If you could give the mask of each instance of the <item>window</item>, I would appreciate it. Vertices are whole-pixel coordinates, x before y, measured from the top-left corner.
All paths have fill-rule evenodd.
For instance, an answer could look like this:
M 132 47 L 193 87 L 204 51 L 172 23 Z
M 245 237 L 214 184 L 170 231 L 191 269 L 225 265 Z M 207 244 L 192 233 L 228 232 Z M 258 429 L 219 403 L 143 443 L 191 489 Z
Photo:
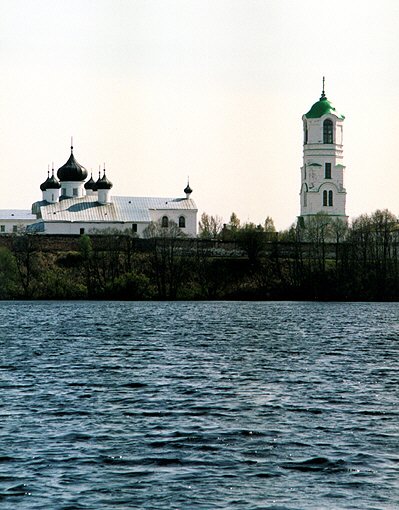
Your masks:
M 304 191 L 303 196 L 303 203 L 304 207 L 307 207 L 307 193 L 308 192 Z
M 324 190 L 323 193 L 323 206 L 326 207 L 332 207 L 333 205 L 333 192 L 332 190 L 326 191 L 328 190 Z
M 85 229 L 84 228 L 80 228 L 80 235 L 83 235 L 85 233 Z
M 52 202 L 54 202 L 54 193 L 52 193 Z
M 333 142 L 333 123 L 330 119 L 326 119 L 323 124 L 323 143 L 326 144 L 332 144 Z
M 78 188 L 73 188 L 73 196 L 78 196 Z
M 180 216 L 179 219 L 179 228 L 185 228 L 186 226 L 185 218 L 184 216 Z
M 331 179 L 331 163 L 325 163 L 325 179 Z
M 163 216 L 161 221 L 161 225 L 163 228 L 167 228 L 169 223 L 168 217 L 167 216 Z
M 0 225 L 0 231 L 1 233 L 5 233 L 5 225 Z
M 66 196 L 66 189 L 67 188 L 63 187 L 61 189 L 61 196 L 64 196 L 62 197 Z
M 132 224 L 132 231 L 133 233 L 137 233 L 137 224 Z
M 13 228 L 12 229 L 13 233 L 17 233 L 18 231 L 18 226 L 17 225 L 13 225 Z

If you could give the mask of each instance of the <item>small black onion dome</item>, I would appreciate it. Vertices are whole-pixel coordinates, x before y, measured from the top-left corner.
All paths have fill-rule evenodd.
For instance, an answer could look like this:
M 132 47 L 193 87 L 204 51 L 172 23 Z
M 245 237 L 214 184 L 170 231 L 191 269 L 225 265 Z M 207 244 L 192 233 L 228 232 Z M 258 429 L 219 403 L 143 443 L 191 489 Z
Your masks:
M 58 189 L 62 186 L 58 180 L 54 175 L 54 169 L 52 172 L 52 176 L 50 177 L 48 172 L 48 176 L 45 182 L 43 182 L 40 186 L 40 190 L 45 191 L 48 189 Z
M 40 185 L 40 189 L 43 191 L 45 191 L 49 188 L 47 186 L 50 178 L 49 173 L 48 171 L 48 175 L 46 180 Z
M 55 176 L 54 174 L 54 170 L 53 169 L 51 177 L 49 178 L 48 179 L 47 189 L 60 189 L 61 187 L 61 185 L 59 181 Z
M 95 186 L 96 190 L 105 189 L 111 189 L 113 186 L 112 182 L 108 180 L 105 174 L 105 169 L 104 172 L 103 177 L 99 178 L 95 184 Z
M 89 180 L 84 184 L 84 188 L 87 190 L 92 190 L 94 191 L 95 186 L 95 182 L 92 177 L 92 173 L 91 176 Z
M 73 146 L 71 146 L 71 154 L 67 162 L 62 166 L 58 169 L 57 174 L 58 177 L 61 182 L 68 181 L 84 181 L 87 177 L 88 173 L 86 169 L 81 165 L 77 162 L 73 154 Z
M 100 182 L 101 178 L 101 174 L 99 170 L 98 174 L 99 174 L 98 180 L 94 182 L 93 189 L 94 193 L 95 192 L 98 190 L 97 185 Z
M 189 182 L 184 190 L 184 193 L 189 194 L 193 193 L 192 192 L 192 190 L 189 184 Z

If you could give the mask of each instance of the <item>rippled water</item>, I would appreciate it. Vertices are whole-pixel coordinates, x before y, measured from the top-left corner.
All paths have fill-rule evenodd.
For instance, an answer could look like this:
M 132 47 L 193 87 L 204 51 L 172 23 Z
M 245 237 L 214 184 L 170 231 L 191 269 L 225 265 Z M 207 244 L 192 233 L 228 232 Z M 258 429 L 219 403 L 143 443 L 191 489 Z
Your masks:
M 398 369 L 399 314 L 397 304 L 264 303 L 135 303 L 103 302 L 13 303 L 1 302 L 0 307 L 0 507 L 14 509 L 276 509 L 399 509 L 399 454 Z

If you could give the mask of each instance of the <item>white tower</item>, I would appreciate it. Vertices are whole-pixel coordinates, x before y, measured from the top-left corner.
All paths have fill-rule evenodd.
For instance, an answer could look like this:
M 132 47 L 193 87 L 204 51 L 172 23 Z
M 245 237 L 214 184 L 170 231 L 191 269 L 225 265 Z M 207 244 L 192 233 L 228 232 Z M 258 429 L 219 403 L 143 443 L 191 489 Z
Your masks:
M 54 174 L 54 167 L 50 178 L 50 173 L 48 170 L 48 176 L 46 180 L 39 186 L 42 191 L 42 200 L 50 203 L 54 203 L 58 202 L 59 196 L 59 190 L 61 185 L 57 179 Z
M 301 170 L 300 210 L 300 219 L 306 223 L 306 219 L 322 212 L 333 218 L 337 218 L 347 221 L 347 217 L 345 213 L 346 195 L 343 180 L 344 169 L 343 160 L 343 122 L 345 117 L 337 112 L 325 95 L 323 78 L 323 90 L 320 98 L 303 117 L 304 136 L 303 166 Z
M 98 202 L 103 205 L 107 204 L 111 202 L 110 197 L 110 191 L 113 185 L 108 179 L 106 176 L 105 172 L 105 168 L 104 167 L 103 176 L 101 178 L 99 173 L 99 178 L 96 182 L 93 189 L 98 192 Z

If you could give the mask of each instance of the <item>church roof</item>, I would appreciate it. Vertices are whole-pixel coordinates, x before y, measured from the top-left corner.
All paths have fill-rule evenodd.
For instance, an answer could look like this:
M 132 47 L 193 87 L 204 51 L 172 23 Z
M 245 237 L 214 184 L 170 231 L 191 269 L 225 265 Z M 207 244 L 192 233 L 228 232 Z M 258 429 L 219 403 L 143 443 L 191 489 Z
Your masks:
M 196 204 L 192 199 L 180 198 L 134 197 L 112 197 L 112 202 L 107 204 L 99 204 L 98 200 L 96 196 L 86 196 L 79 198 L 73 198 L 65 199 L 58 203 L 50 204 L 40 207 L 41 217 L 46 222 L 115 222 L 151 222 L 150 210 L 154 210 L 193 210 L 197 210 Z
M 343 115 L 338 113 L 335 108 L 329 100 L 325 97 L 324 92 L 319 101 L 313 104 L 311 108 L 304 116 L 309 119 L 314 118 L 319 118 L 326 114 L 330 114 L 335 116 L 339 119 L 343 120 L 346 117 Z
M 31 210 L 5 209 L 4 210 L 0 210 L 0 216 L 1 220 L 36 220 L 36 215 L 32 214 Z

